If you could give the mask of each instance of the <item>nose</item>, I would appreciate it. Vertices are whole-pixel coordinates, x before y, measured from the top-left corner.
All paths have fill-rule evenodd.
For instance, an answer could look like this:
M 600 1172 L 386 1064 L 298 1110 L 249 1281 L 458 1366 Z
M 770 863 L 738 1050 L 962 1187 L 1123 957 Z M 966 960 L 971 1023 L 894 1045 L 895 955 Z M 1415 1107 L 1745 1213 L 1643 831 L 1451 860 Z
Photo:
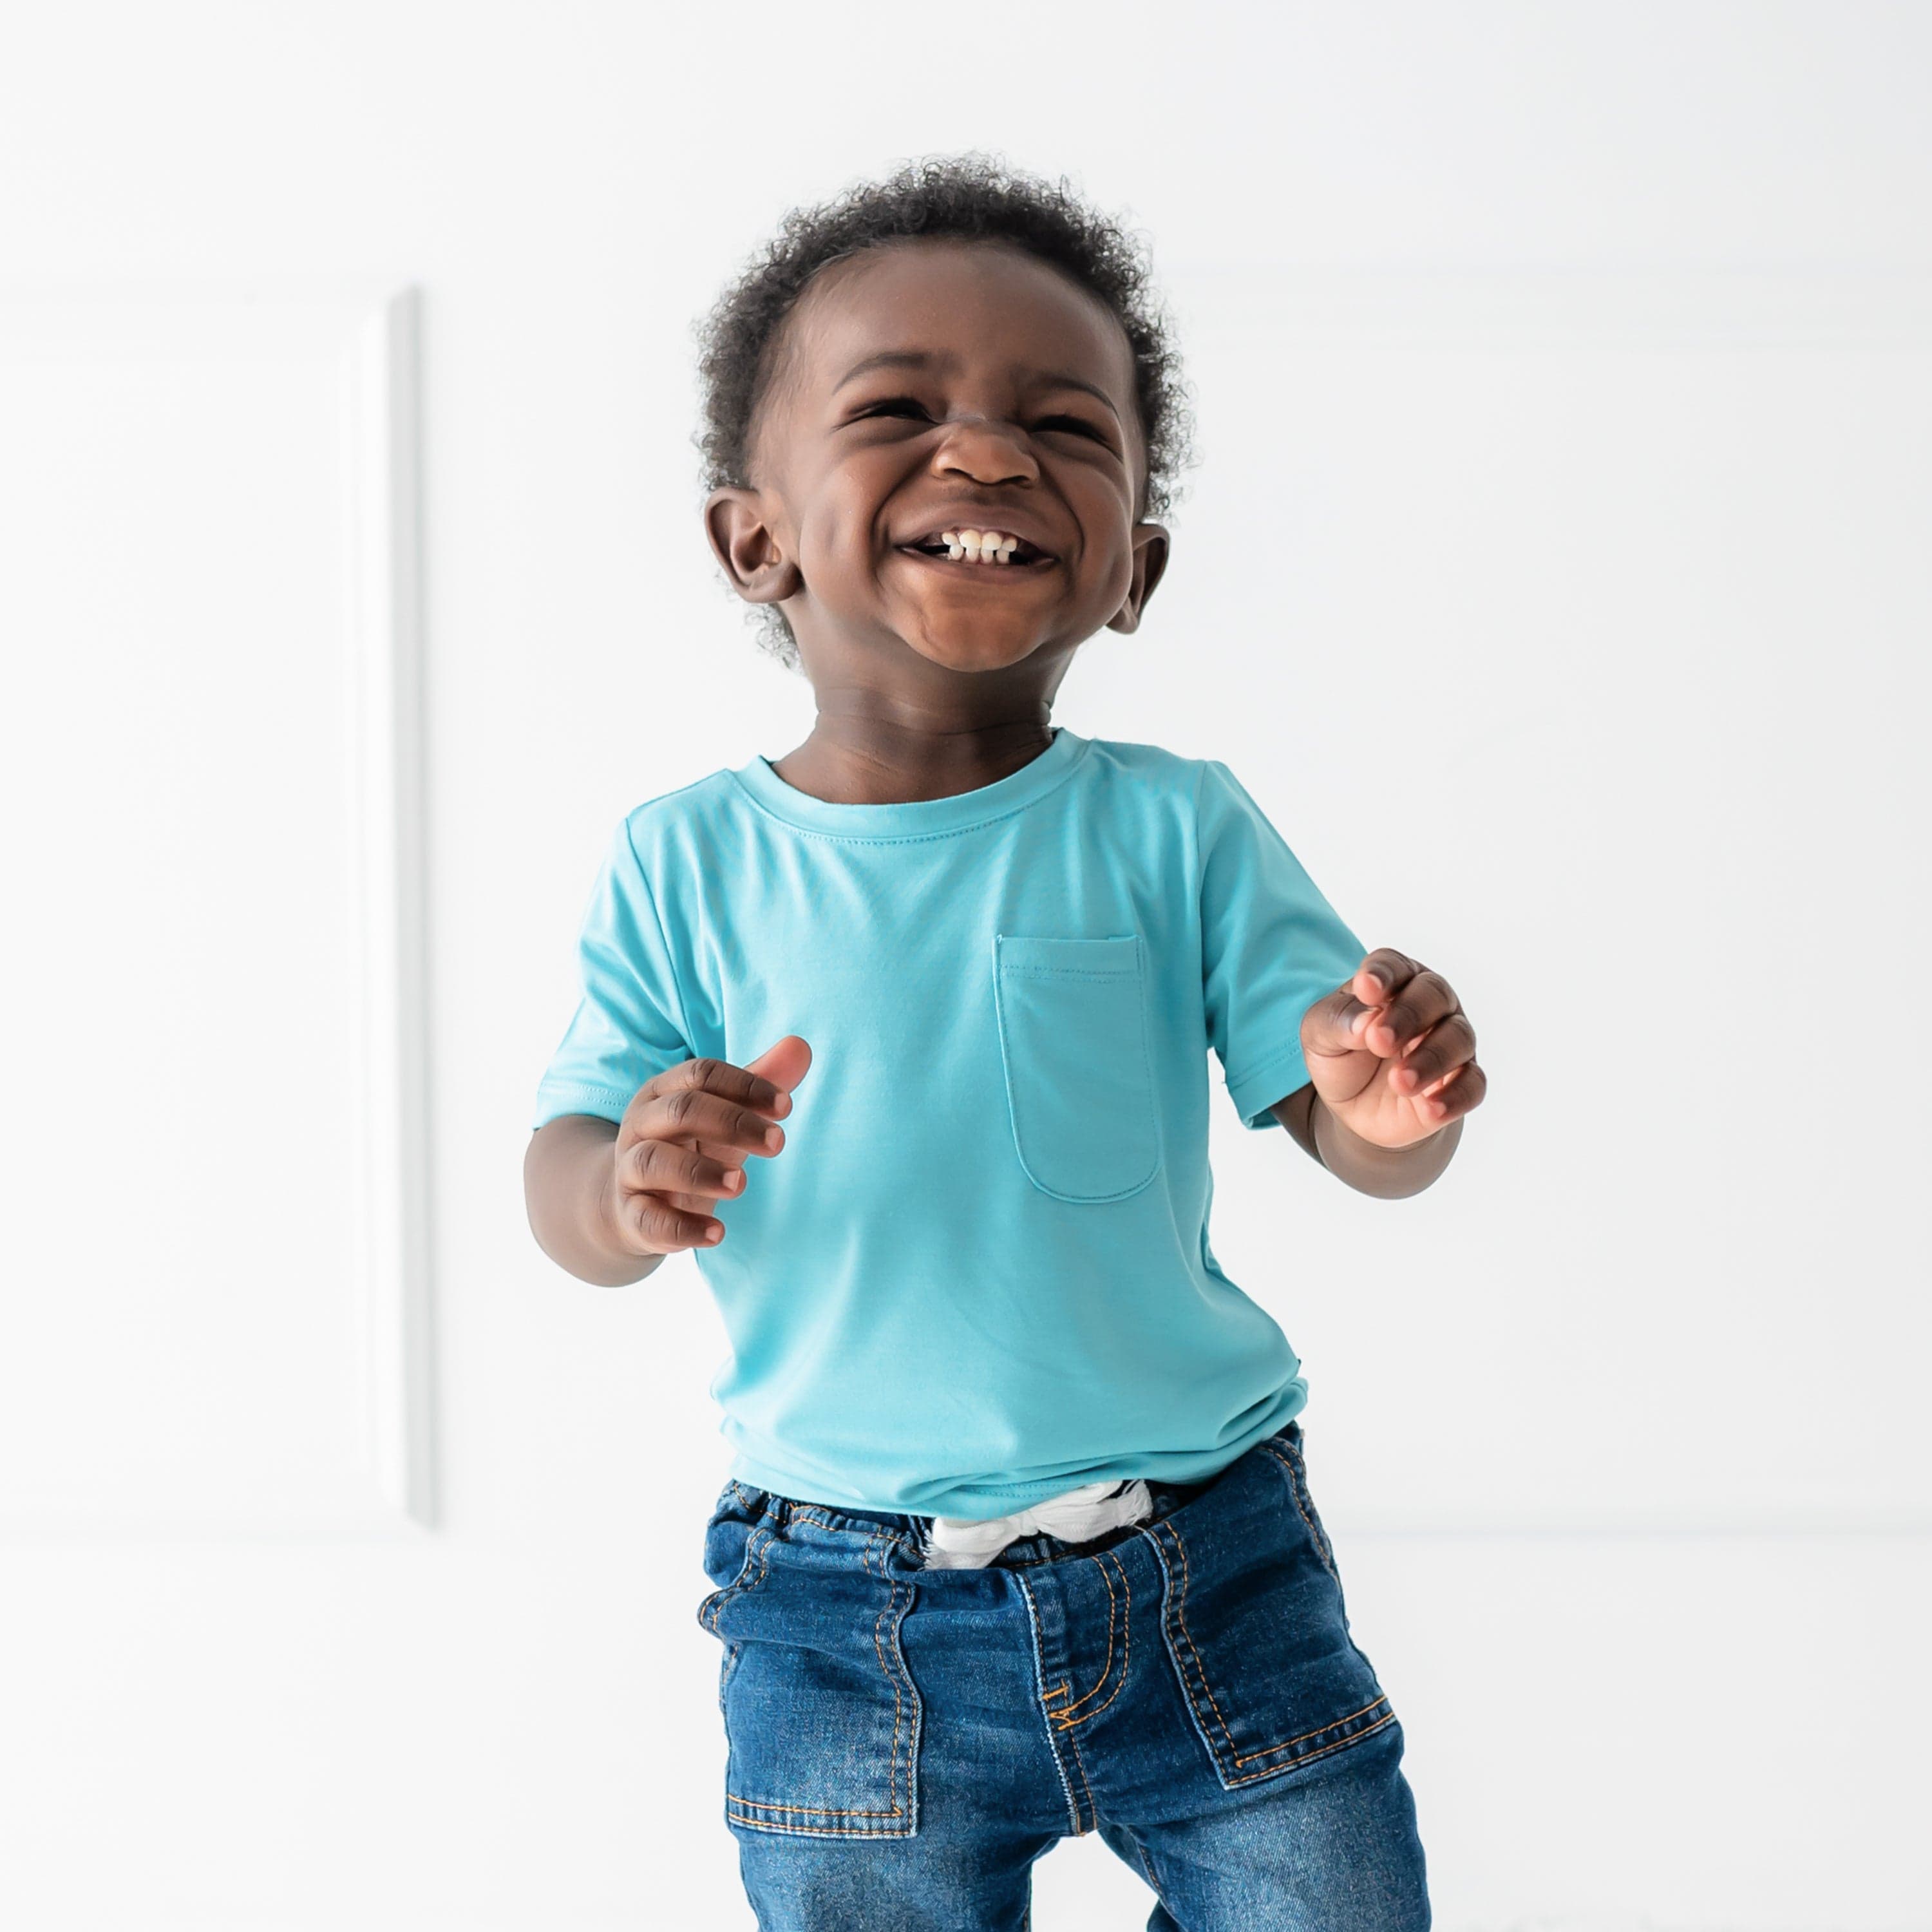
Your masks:
M 982 484 L 1016 480 L 1029 483 L 1037 478 L 1037 464 L 1012 430 L 999 421 L 981 415 L 955 418 L 934 455 L 934 469 L 940 473 L 958 472 Z

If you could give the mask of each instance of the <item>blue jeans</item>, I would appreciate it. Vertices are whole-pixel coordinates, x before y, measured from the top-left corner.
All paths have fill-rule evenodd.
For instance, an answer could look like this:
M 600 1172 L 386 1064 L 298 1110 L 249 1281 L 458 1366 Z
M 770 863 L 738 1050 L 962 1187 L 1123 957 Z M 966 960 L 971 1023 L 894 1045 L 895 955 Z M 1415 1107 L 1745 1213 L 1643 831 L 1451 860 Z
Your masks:
M 714 1585 L 698 1616 L 723 1644 L 719 1696 L 730 1748 L 724 1810 L 762 1932 L 1024 1932 L 1033 1862 L 1063 1836 L 1095 1832 L 1154 1888 L 1152 1932 L 1421 1932 L 1431 1921 L 1400 1723 L 1348 1627 L 1333 1553 L 1308 1491 L 1300 1426 L 1294 1421 L 1204 1485 L 1152 1485 L 1154 1519 L 1076 1546 L 1042 1535 L 1012 1544 L 991 1568 L 925 1570 L 918 1561 L 920 1518 L 808 1504 L 729 1484 L 707 1529 L 704 1564 Z

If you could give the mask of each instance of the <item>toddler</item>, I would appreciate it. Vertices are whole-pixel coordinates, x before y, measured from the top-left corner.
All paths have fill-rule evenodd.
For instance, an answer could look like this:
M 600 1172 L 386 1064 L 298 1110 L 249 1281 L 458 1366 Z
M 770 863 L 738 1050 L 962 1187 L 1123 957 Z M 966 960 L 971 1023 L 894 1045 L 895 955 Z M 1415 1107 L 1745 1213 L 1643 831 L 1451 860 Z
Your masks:
M 702 1624 L 720 1642 L 728 1819 L 748 1895 L 765 1932 L 970 1932 L 1028 1925 L 1031 1864 L 1062 1835 L 1097 1832 L 1156 1894 L 1150 1932 L 1412 1932 L 1429 1924 L 1424 1864 L 1396 1712 L 1349 1629 L 1335 1560 L 1306 1480 L 1299 1363 L 1279 1327 L 1218 1265 L 1209 1242 L 1209 1048 L 1246 1126 L 1276 1126 L 1348 1186 L 1394 1198 L 1436 1179 L 1485 1088 L 1470 1024 L 1444 977 L 1393 949 L 1364 950 L 1226 764 L 1053 725 L 1052 704 L 1076 652 L 1101 628 L 1133 632 L 1163 574 L 1186 414 L 1168 328 L 1126 234 L 1066 192 L 972 154 L 917 164 L 787 220 L 706 324 L 706 531 L 722 572 L 817 700 L 805 741 L 639 804 L 614 830 L 580 933 L 581 1000 L 542 1081 L 525 1177 L 531 1226 L 544 1252 L 584 1280 L 626 1284 L 693 1249 L 731 1341 L 715 1391 L 734 1460 L 706 1533 Z

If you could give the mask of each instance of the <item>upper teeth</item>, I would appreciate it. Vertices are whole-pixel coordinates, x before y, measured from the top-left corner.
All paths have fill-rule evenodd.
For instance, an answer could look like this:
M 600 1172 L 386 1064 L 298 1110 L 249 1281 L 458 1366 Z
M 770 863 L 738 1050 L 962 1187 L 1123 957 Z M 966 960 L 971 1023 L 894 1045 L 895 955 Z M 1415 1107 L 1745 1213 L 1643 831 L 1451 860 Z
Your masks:
M 963 529 L 941 533 L 940 540 L 949 546 L 948 557 L 956 559 L 970 555 L 977 560 L 992 560 L 1002 564 L 1009 562 L 1019 540 L 1016 537 L 992 531 Z

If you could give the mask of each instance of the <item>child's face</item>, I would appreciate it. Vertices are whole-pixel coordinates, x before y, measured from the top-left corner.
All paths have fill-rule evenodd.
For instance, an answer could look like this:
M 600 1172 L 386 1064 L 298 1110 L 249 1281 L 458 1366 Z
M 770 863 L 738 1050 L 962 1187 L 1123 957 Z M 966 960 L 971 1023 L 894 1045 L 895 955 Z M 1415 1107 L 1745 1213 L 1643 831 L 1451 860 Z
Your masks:
M 932 665 L 974 673 L 1022 667 L 1005 694 L 1052 694 L 1076 646 L 1105 626 L 1131 632 L 1166 562 L 1168 532 L 1134 516 L 1146 469 L 1130 346 L 1106 306 L 1050 266 L 1008 247 L 948 241 L 892 244 L 831 264 L 809 286 L 790 319 L 749 459 L 752 488 L 718 490 L 705 506 L 710 540 L 743 596 L 784 609 L 812 682 L 898 682 L 930 695 Z M 1034 564 L 934 560 L 910 546 L 959 526 L 1010 532 L 1051 555 Z

